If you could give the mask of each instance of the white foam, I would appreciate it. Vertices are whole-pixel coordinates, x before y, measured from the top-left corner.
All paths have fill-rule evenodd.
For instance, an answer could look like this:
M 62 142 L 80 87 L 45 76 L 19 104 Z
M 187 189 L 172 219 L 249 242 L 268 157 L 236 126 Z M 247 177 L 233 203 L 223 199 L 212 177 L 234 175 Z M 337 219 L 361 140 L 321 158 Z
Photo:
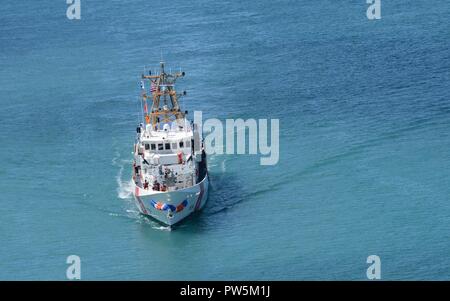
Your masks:
M 134 187 L 133 179 L 125 180 L 122 179 L 123 175 L 123 171 L 125 166 L 131 163 L 131 160 L 118 160 L 120 159 L 120 155 L 116 151 L 116 155 L 112 160 L 112 164 L 119 167 L 119 169 L 118 173 L 116 177 L 116 181 L 118 186 L 117 189 L 118 197 L 121 199 L 131 199 Z
M 123 166 L 119 171 L 119 173 L 116 178 L 117 183 L 118 187 L 117 189 L 118 197 L 121 199 L 131 199 L 133 191 L 134 185 L 132 178 L 128 181 L 123 181 L 122 178 L 122 174 Z
M 169 226 L 152 226 L 152 229 L 166 231 L 170 231 L 173 229 Z

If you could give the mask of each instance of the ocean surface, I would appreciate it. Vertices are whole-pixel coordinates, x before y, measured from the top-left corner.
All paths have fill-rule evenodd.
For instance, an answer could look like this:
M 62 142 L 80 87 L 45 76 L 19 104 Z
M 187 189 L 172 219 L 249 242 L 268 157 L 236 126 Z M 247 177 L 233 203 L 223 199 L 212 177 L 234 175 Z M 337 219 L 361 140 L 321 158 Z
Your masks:
M 336 1 L 209 1 L 118 1 L 81 1 L 81 20 L 67 20 L 65 0 L 22 2 L 4 0 L 0 6 L 0 203 L 0 279 L 66 279 L 66 258 L 73 253 L 81 258 L 81 279 L 210 280 L 236 279 L 319 280 L 365 280 L 368 255 L 381 257 L 381 279 L 450 279 L 450 4 L 448 0 L 382 1 L 382 20 L 368 21 L 366 0 Z M 178 82 L 178 88 L 188 92 L 181 105 L 190 112 L 203 111 L 203 118 L 278 118 L 280 122 L 280 160 L 276 166 L 260 166 L 260 155 L 213 155 L 209 157 L 211 185 L 207 206 L 172 231 L 138 214 L 132 199 L 130 180 L 135 127 L 139 120 L 139 77 L 145 68 L 157 67 L 162 53 L 168 68 L 185 70 L 187 76 Z

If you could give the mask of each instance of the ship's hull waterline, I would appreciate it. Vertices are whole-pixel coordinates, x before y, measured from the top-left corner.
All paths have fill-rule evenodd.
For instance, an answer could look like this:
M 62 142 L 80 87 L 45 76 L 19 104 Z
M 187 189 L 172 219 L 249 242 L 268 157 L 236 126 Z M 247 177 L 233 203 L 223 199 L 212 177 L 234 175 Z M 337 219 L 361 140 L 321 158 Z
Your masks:
M 150 193 L 144 189 L 136 185 L 133 194 L 136 205 L 140 213 L 144 215 L 152 218 L 165 225 L 171 226 L 174 225 L 193 213 L 203 208 L 206 203 L 208 195 L 209 178 L 207 174 L 202 181 L 193 186 L 187 188 L 169 192 Z

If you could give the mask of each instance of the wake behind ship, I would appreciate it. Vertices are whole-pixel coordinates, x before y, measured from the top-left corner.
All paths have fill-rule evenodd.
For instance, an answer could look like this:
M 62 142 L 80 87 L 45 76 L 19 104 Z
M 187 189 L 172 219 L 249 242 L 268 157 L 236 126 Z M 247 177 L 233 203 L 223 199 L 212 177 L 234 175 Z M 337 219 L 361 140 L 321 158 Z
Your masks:
M 137 134 L 134 146 L 133 180 L 134 184 L 134 198 L 138 208 L 141 213 L 169 226 L 176 224 L 192 213 L 203 208 L 208 198 L 208 187 L 209 183 L 206 159 L 201 133 L 196 125 L 187 119 L 187 111 L 181 111 L 178 100 L 184 94 L 176 94 L 175 83 L 178 78 L 185 76 L 184 72 L 171 74 L 165 72 L 164 62 L 160 62 L 160 72 L 154 74 L 142 75 L 141 89 L 142 105 L 144 120 L 136 129 Z M 150 91 L 146 90 L 144 80 L 150 82 Z

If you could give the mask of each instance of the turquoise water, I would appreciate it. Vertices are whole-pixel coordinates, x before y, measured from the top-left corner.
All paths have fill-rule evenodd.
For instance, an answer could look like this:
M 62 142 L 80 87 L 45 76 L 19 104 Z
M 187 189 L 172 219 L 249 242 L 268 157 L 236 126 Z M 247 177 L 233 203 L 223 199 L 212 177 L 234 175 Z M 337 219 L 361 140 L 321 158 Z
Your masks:
M 366 279 L 367 256 L 377 254 L 382 260 L 382 279 L 450 279 L 450 208 L 449 197 L 450 153 L 450 6 L 447 0 L 382 1 L 382 20 L 367 21 L 365 0 L 339 1 L 82 1 L 81 21 L 69 21 L 66 17 L 66 2 L 62 1 L 6 2 L 0 5 L 0 42 L 1 160 L 0 279 L 66 279 L 66 258 L 73 253 L 81 257 L 83 279 Z M 189 91 L 182 104 L 188 111 L 201 110 L 205 118 L 280 118 L 280 162 L 275 166 L 260 166 L 258 155 L 213 155 L 209 159 L 211 181 L 209 202 L 203 211 L 171 231 L 138 215 L 130 194 L 132 147 L 138 115 L 139 76 L 145 66 L 157 66 L 162 50 L 168 65 L 188 72 L 178 86 Z

